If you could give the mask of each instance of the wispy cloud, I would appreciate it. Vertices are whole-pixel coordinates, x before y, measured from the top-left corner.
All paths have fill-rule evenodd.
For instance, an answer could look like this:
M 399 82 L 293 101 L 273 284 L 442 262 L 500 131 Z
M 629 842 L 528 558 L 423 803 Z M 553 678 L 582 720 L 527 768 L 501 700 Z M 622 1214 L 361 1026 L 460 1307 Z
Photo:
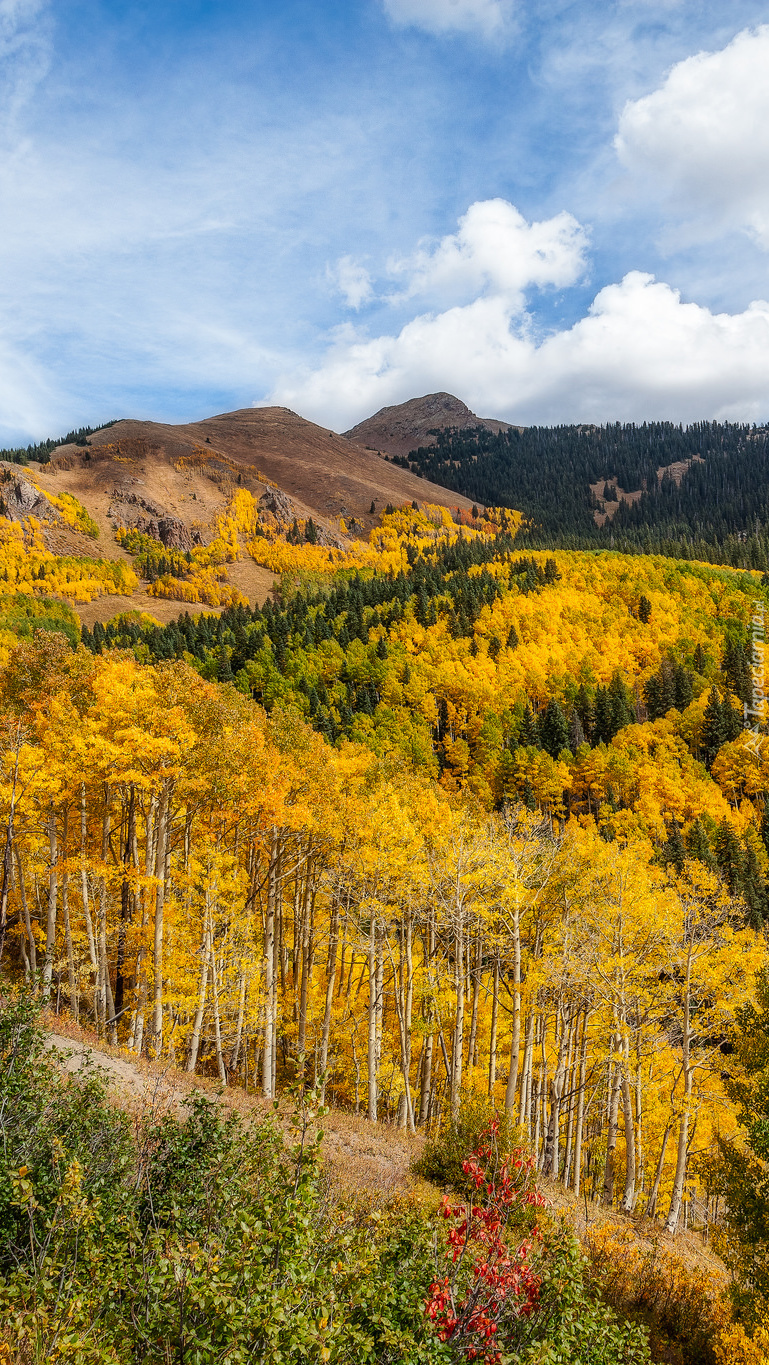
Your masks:
M 48 0 L 0 0 L 0 127 L 8 132 L 20 112 L 49 71 L 51 62 L 53 21 Z
M 327 278 L 334 288 L 343 298 L 347 306 L 355 311 L 373 298 L 374 294 L 371 277 L 365 266 L 350 255 L 344 255 L 332 266 L 327 267 Z
M 511 18 L 512 10 L 511 0 L 383 0 L 385 11 L 396 24 L 417 28 L 432 34 L 444 34 L 454 32 L 478 32 L 486 38 L 497 36 L 503 31 Z

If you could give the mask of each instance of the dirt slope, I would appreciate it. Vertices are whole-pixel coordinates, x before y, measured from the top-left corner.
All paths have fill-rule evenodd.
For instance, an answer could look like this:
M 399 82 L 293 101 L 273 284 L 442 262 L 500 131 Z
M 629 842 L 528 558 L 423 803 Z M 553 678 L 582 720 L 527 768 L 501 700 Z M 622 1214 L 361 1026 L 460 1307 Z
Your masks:
M 444 391 L 408 401 L 402 404 L 384 408 L 344 434 L 348 439 L 388 454 L 402 456 L 421 445 L 429 444 L 433 438 L 429 434 L 431 429 L 449 426 L 460 428 L 483 426 L 495 432 L 508 429 L 509 424 L 495 419 L 479 418 L 460 400 Z
M 300 517 L 311 516 L 321 523 L 354 518 L 358 531 L 369 532 L 388 502 L 399 504 L 416 499 L 453 507 L 470 507 L 470 501 L 388 464 L 364 446 L 327 430 L 284 408 L 249 408 L 192 423 L 174 426 L 128 419 L 91 437 L 91 469 L 79 482 L 84 494 L 99 479 L 93 466 L 110 454 L 113 474 L 118 464 L 140 464 L 150 495 L 157 489 L 157 501 L 188 520 L 197 509 L 189 507 L 190 492 L 202 493 L 196 482 L 185 497 L 176 465 L 184 460 L 187 483 L 206 458 L 215 463 L 217 455 L 232 466 L 229 477 L 263 493 L 256 475 L 276 485 L 295 502 Z M 78 448 L 63 448 L 54 463 L 70 458 L 77 464 Z M 368 512 L 373 500 L 377 512 Z
M 184 1098 L 197 1088 L 243 1115 L 261 1118 L 274 1114 L 271 1102 L 253 1094 L 245 1095 L 242 1089 L 223 1089 L 218 1083 L 187 1075 L 167 1064 L 139 1062 L 123 1050 L 109 1047 L 73 1023 L 51 1018 L 47 1045 L 63 1069 L 72 1073 L 97 1067 L 103 1072 L 117 1103 L 130 1111 L 180 1112 Z M 343 1111 L 332 1110 L 323 1121 L 324 1134 L 323 1153 L 336 1187 L 383 1196 L 412 1188 L 416 1183 L 410 1172 L 410 1163 L 423 1144 L 421 1139 L 382 1125 L 372 1125 Z M 276 1120 L 290 1142 L 291 1105 L 281 1101 Z
M 285 408 L 249 408 L 178 426 L 128 419 L 93 434 L 86 446 L 57 447 L 48 465 L 32 464 L 27 471 L 9 465 L 1 469 L 4 513 L 19 521 L 32 511 L 43 521 L 45 542 L 56 554 L 131 559 L 115 542 L 116 526 L 136 526 L 172 548 L 184 550 L 213 539 L 217 517 L 238 487 L 250 490 L 256 499 L 277 499 L 282 519 L 314 520 L 322 543 L 343 545 L 345 537 L 368 537 L 387 506 L 419 501 L 466 509 L 472 504 L 461 496 L 423 480 L 389 463 L 367 448 L 307 421 Z M 184 611 L 216 610 L 148 596 L 143 584 L 132 597 L 105 596 L 77 609 L 84 624 L 107 621 L 120 612 L 138 608 L 166 622 Z M 246 557 L 230 568 L 229 578 L 253 604 L 263 604 L 273 584 L 273 576 Z M 84 505 L 99 530 L 94 539 L 65 524 L 43 495 L 71 494 Z

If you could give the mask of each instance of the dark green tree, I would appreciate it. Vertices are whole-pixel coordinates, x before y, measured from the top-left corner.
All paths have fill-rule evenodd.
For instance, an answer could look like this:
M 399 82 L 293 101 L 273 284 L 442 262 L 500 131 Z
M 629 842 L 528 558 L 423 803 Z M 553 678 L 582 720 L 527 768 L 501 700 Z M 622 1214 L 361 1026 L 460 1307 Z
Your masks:
M 519 733 L 519 743 L 524 746 L 528 746 L 541 747 L 541 741 L 538 721 L 529 704 L 527 703 L 520 726 Z
M 703 721 L 700 747 L 703 760 L 707 768 L 710 769 L 719 749 L 726 740 L 726 724 L 722 703 L 718 690 L 714 685 L 711 689 L 703 716 Z
M 569 728 L 567 720 L 561 707 L 555 699 L 550 699 L 539 721 L 539 728 L 541 745 L 553 758 L 557 758 L 562 749 L 569 749 Z
M 719 825 L 716 831 L 714 843 L 715 854 L 718 868 L 732 891 L 736 892 L 741 889 L 744 867 L 744 851 L 733 827 L 729 821 L 725 819 Z

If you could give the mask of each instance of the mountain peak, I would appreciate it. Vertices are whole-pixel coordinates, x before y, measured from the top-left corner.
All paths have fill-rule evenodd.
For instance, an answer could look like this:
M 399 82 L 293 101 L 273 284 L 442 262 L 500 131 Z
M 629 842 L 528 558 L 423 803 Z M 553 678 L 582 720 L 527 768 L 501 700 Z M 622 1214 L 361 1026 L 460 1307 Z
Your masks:
M 479 418 L 467 405 L 453 395 L 445 392 L 438 392 L 409 400 L 401 404 L 385 407 L 369 418 L 359 423 L 343 434 L 349 439 L 391 455 L 405 455 L 420 445 L 428 444 L 430 429 L 452 426 L 459 428 L 485 426 L 495 431 L 507 428 L 508 424 L 494 419 Z

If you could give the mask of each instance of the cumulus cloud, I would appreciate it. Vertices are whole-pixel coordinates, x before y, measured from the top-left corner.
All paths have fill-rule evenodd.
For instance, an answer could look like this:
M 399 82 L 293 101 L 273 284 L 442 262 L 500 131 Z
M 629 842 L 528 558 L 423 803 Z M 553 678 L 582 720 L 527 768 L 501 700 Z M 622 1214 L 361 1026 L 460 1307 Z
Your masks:
M 372 299 L 373 293 L 372 281 L 368 270 L 352 256 L 346 255 L 340 258 L 333 267 L 327 269 L 328 280 L 342 296 L 348 307 L 357 310 Z
M 435 246 L 421 245 L 412 256 L 390 262 L 390 274 L 406 279 L 404 298 L 427 296 L 441 303 L 464 301 L 480 293 L 502 297 L 513 311 L 523 308 L 527 288 L 549 286 L 562 287 L 575 283 L 585 270 L 586 233 L 577 220 L 565 211 L 546 221 L 528 223 L 512 204 L 499 198 L 474 203 L 459 221 L 458 232 L 443 237 Z
M 769 417 L 769 302 L 756 302 L 740 314 L 715 314 L 695 303 L 682 301 L 677 291 L 647 274 L 633 272 L 598 293 L 587 315 L 571 327 L 539 340 L 532 335 L 526 315 L 518 315 L 502 295 L 477 299 L 469 304 L 415 317 L 396 334 L 367 339 L 349 326 L 338 331 L 320 366 L 279 384 L 269 401 L 286 405 L 341 431 L 381 407 L 430 391 L 451 390 L 481 414 L 523 423 L 665 419 L 689 421 L 707 418 L 765 420 Z
M 487 38 L 498 34 L 505 26 L 510 16 L 511 6 L 509 0 L 383 0 L 385 11 L 395 24 L 418 28 L 434 34 L 442 34 L 454 31 L 477 31 Z
M 769 24 L 739 33 L 722 51 L 700 53 L 674 65 L 659 88 L 645 97 L 625 104 L 614 145 L 624 166 L 642 182 L 643 191 L 664 196 L 698 238 L 708 238 L 734 228 L 747 230 L 765 249 L 769 247 Z

